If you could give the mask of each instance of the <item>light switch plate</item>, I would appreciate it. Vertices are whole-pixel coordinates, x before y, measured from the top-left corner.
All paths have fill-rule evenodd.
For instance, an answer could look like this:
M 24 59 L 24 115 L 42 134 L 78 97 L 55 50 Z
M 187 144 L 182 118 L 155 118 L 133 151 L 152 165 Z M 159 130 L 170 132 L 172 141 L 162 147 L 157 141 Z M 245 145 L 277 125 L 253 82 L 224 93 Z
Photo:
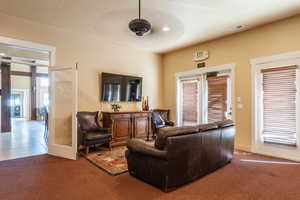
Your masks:
M 243 104 L 239 104 L 241 103 L 237 104 L 237 108 L 240 109 L 244 108 L 243 107 Z

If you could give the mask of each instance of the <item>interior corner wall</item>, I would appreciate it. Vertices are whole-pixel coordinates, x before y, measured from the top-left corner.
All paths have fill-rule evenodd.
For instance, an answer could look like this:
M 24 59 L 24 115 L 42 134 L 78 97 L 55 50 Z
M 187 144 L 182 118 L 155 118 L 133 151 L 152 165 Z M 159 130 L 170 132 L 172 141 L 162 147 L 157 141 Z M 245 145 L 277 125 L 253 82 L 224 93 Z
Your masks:
M 149 103 L 151 108 L 157 108 L 162 106 L 161 74 L 162 70 L 161 66 L 162 62 L 160 55 L 148 52 L 137 50 L 129 47 L 111 43 L 104 38 L 92 36 L 47 25 L 35 23 L 30 21 L 0 13 L 0 36 L 33 42 L 56 47 L 56 66 L 74 66 L 78 61 L 79 65 L 79 103 L 78 110 L 93 111 L 100 109 L 100 95 L 99 74 L 102 72 L 108 72 L 132 75 L 143 76 L 143 96 L 149 96 Z
M 196 45 L 168 53 L 163 55 L 164 106 L 165 107 L 171 109 L 172 120 L 176 120 L 176 96 L 175 73 L 198 68 L 193 60 L 193 55 L 196 51 L 209 50 L 209 58 L 205 61 L 207 67 L 232 63 L 236 63 L 235 97 L 241 97 L 241 103 L 245 106 L 241 109 L 236 108 L 236 126 L 237 130 L 236 141 L 236 147 L 243 150 L 250 150 L 251 148 L 251 92 L 251 72 L 250 59 L 300 50 L 300 15 L 266 25 L 225 37 Z

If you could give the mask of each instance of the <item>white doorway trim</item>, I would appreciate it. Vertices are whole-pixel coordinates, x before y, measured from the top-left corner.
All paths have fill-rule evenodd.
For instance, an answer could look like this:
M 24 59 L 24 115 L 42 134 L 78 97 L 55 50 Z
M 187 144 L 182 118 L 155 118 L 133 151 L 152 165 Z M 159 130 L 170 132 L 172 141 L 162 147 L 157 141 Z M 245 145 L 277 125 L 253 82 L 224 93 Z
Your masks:
M 232 113 L 232 118 L 234 122 L 235 120 L 235 94 L 235 70 L 236 64 L 233 63 L 229 64 L 221 65 L 217 66 L 213 66 L 205 68 L 196 69 L 182 72 L 175 73 L 176 83 L 176 120 L 177 124 L 179 122 L 181 118 L 180 113 L 180 95 L 177 94 L 180 94 L 180 81 L 182 78 L 186 78 L 198 76 L 209 72 L 221 71 L 225 70 L 229 70 L 231 71 L 230 75 L 231 79 L 231 93 Z
M 249 61 L 252 67 L 251 72 L 252 86 L 252 140 L 251 151 L 255 153 L 278 157 L 293 160 L 300 161 L 300 146 L 299 148 L 300 140 L 300 126 L 297 126 L 297 148 L 291 147 L 287 147 L 280 145 L 263 144 L 260 138 L 262 115 L 260 106 L 262 105 L 260 96 L 261 84 L 260 71 L 263 69 L 281 67 L 296 65 L 300 66 L 300 51 L 292 52 L 286 53 L 270 56 L 252 59 Z M 300 124 L 300 108 L 299 103 L 300 95 L 298 92 L 297 97 L 297 103 L 296 107 L 297 119 L 297 124 Z M 300 78 L 299 70 L 297 70 L 297 87 L 300 88 Z
M 51 72 L 55 71 L 64 70 L 72 70 L 73 75 L 72 81 L 72 85 L 74 97 L 73 101 L 72 124 L 72 146 L 69 147 L 65 145 L 55 144 L 54 136 L 55 132 L 54 125 L 55 124 L 53 118 L 55 116 L 54 109 L 55 103 L 54 105 L 51 101 L 54 95 L 54 90 L 50 84 L 49 91 L 50 102 L 49 107 L 49 133 L 51 133 L 49 136 L 48 154 L 50 154 L 62 157 L 73 159 L 77 159 L 77 121 L 76 117 L 78 100 L 77 101 L 78 95 L 78 83 L 77 85 L 78 80 L 77 75 L 78 65 L 71 67 L 55 66 L 56 47 L 20 40 L 0 36 L 0 43 L 18 46 L 26 48 L 49 52 L 49 65 L 41 65 L 37 64 L 37 66 L 49 67 L 49 78 L 51 83 L 53 83 L 52 79 Z M 22 64 L 31 65 L 31 63 L 25 62 L 15 61 L 4 59 L 0 59 L 0 61 L 4 62 L 17 63 Z
M 9 45 L 21 46 L 22 47 L 32 49 L 43 51 L 48 51 L 50 54 L 49 62 L 50 60 L 49 66 L 55 66 L 56 51 L 56 47 L 48 45 L 45 45 L 37 43 L 22 40 L 12 39 L 14 38 L 4 37 L 0 36 L 0 43 L 1 43 Z

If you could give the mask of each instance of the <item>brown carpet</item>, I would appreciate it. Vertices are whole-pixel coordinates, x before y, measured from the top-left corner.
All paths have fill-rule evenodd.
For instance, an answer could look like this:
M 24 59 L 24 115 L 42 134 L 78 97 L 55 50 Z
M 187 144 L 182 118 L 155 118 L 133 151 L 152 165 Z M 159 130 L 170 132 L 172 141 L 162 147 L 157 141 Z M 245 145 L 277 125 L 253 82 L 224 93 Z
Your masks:
M 300 200 L 300 165 L 276 164 L 239 161 L 241 159 L 271 161 L 287 161 L 255 155 L 248 155 L 238 153 L 231 164 L 203 178 L 169 193 L 165 193 L 132 177 L 127 173 L 117 176 L 111 176 L 87 162 L 84 158 L 74 161 L 48 156 L 47 155 L 9 161 L 0 162 L 0 199 L 3 200 L 65 200 L 91 200 L 96 199 L 111 200 L 157 200 L 251 200 Z

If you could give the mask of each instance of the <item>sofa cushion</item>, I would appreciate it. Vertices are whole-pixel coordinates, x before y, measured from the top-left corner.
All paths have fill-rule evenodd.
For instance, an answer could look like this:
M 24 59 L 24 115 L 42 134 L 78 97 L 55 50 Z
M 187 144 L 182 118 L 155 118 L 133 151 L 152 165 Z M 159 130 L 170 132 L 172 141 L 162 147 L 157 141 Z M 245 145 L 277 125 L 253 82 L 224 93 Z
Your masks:
M 233 126 L 234 124 L 234 122 L 232 120 L 228 119 L 222 121 L 216 122 L 216 125 L 220 128 L 228 127 L 229 126 Z
M 197 126 L 183 126 L 179 127 L 166 127 L 159 129 L 159 131 L 156 138 L 154 146 L 158 149 L 162 150 L 165 148 L 166 142 L 168 137 L 172 136 L 183 135 L 188 134 L 195 133 L 199 132 L 199 127 Z
M 199 130 L 199 132 L 209 131 L 210 130 L 217 129 L 218 127 L 219 126 L 215 123 L 209 123 L 207 124 L 202 124 L 198 126 Z

